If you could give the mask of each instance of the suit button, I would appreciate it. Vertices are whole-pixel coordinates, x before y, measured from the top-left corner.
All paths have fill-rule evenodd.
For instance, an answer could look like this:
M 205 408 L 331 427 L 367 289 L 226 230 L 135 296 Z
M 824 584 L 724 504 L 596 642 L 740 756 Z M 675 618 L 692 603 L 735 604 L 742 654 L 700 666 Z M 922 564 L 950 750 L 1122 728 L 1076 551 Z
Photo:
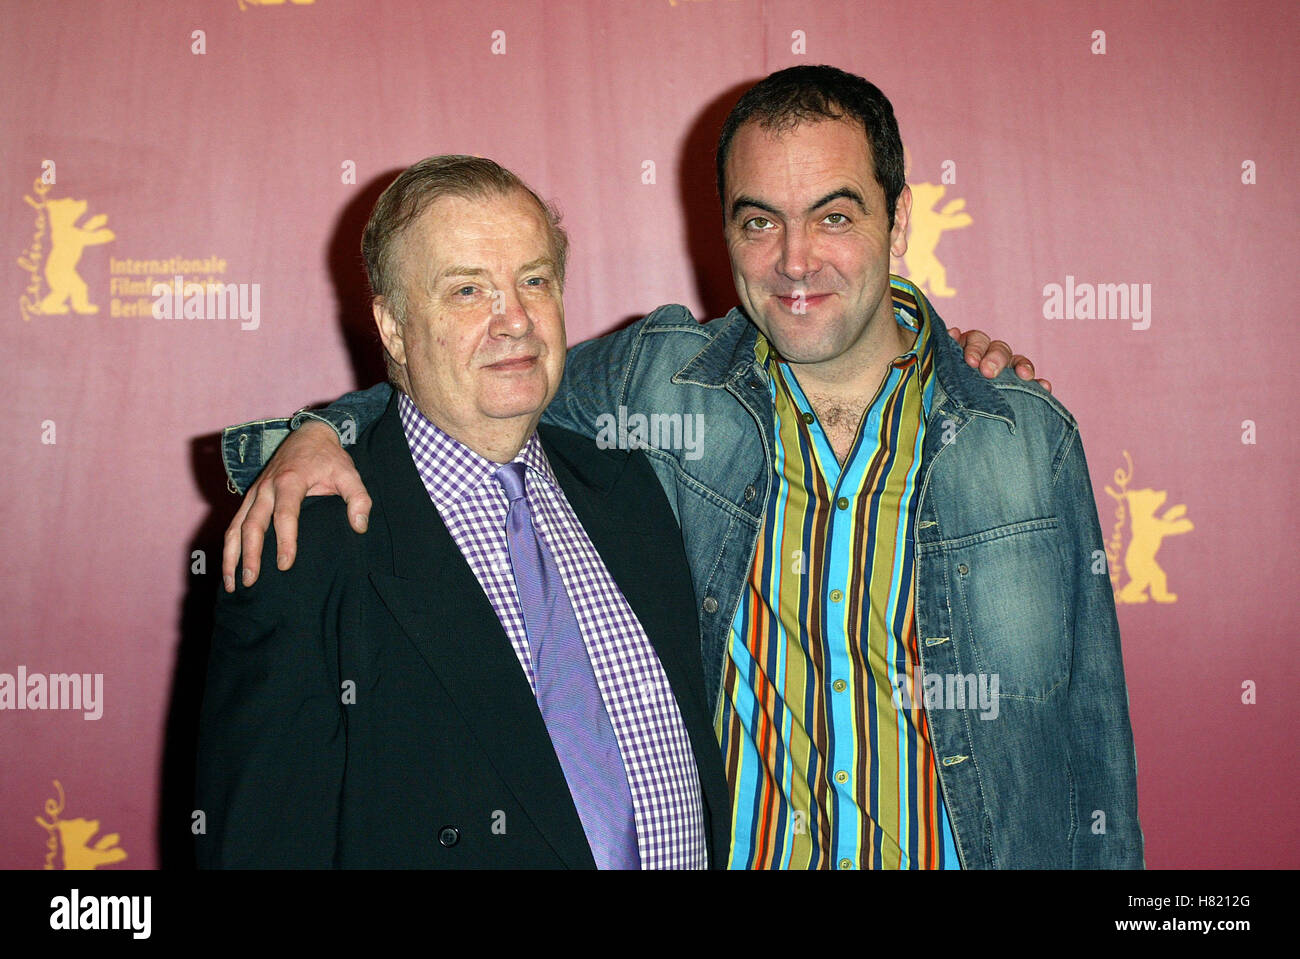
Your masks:
M 716 598 L 709 596 L 703 602 L 703 607 L 704 611 L 711 614 L 717 612 L 718 608 L 718 603 Z
M 444 826 L 439 830 L 438 839 L 439 843 L 444 847 L 449 848 L 457 844 L 460 837 L 460 832 L 458 828 L 451 826 Z

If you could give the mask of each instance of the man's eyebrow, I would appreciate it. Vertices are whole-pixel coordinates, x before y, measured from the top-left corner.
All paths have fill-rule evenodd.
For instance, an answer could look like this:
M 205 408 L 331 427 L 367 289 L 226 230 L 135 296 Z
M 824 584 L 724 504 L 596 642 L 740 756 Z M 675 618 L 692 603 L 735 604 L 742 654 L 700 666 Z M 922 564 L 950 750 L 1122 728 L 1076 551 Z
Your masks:
M 805 212 L 810 213 L 838 199 L 846 199 L 851 201 L 865 212 L 867 208 L 864 199 L 858 191 L 848 187 L 842 187 L 827 194 L 810 205 Z M 780 211 L 768 204 L 747 195 L 739 195 L 733 202 L 731 213 L 732 218 L 736 217 L 743 208 L 751 207 L 775 215 L 779 215 Z
M 452 277 L 473 276 L 482 276 L 487 272 L 483 268 L 477 267 L 458 265 L 454 265 L 446 268 L 439 272 L 434 278 L 435 282 Z
M 855 189 L 843 187 L 828 194 L 808 207 L 806 212 L 810 213 L 838 199 L 847 199 L 853 202 L 865 213 L 867 209 L 864 199 Z
M 532 260 L 520 267 L 519 273 L 529 272 L 541 268 L 545 268 L 555 271 L 555 264 L 554 260 L 551 256 L 547 255 Z
M 486 275 L 488 271 L 484 268 L 464 265 L 452 265 L 439 272 L 434 279 L 436 283 L 452 277 L 477 277 Z M 547 255 L 535 259 L 524 264 L 519 268 L 519 272 L 527 272 L 542 268 L 555 269 L 553 257 Z
M 779 214 L 778 210 L 771 206 L 755 198 L 743 194 L 736 197 L 732 204 L 731 213 L 731 217 L 735 218 L 743 208 L 752 207 L 773 214 Z

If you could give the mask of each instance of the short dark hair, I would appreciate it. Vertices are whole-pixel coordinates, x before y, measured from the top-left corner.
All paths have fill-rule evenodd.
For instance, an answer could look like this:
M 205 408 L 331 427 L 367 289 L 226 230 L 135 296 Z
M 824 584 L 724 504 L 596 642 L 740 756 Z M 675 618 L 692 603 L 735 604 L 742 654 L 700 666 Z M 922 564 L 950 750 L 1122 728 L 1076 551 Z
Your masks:
M 847 119 L 862 124 L 874 163 L 874 175 L 884 192 L 892 230 L 897 200 L 905 183 L 903 147 L 892 105 L 879 88 L 861 77 L 828 65 L 805 65 L 788 68 L 771 74 L 746 91 L 726 118 L 720 135 L 716 158 L 717 189 L 726 218 L 725 166 L 733 137 L 744 124 L 752 122 L 769 131 L 786 132 L 803 123 L 831 119 Z
M 463 155 L 441 155 L 426 158 L 406 169 L 384 190 L 373 209 L 363 234 L 361 249 L 373 297 L 383 297 L 390 312 L 399 323 L 405 322 L 408 303 L 399 275 L 399 242 L 409 226 L 437 200 L 446 196 L 473 198 L 505 195 L 519 189 L 531 196 L 546 219 L 550 234 L 558 283 L 563 287 L 568 248 L 568 240 L 555 207 L 545 202 L 516 174 L 487 158 Z M 390 380 L 396 384 L 398 371 L 385 352 Z

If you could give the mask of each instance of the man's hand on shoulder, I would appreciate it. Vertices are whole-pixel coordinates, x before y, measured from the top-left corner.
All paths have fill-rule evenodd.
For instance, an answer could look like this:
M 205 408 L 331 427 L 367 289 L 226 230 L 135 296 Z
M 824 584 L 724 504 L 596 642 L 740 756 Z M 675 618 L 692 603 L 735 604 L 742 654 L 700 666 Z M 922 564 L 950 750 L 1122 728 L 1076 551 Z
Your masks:
M 233 593 L 235 586 L 234 576 L 243 551 L 243 585 L 251 586 L 258 579 L 265 533 L 273 521 L 278 544 L 277 567 L 282 570 L 290 569 L 296 557 L 299 510 L 304 497 L 318 495 L 341 495 L 346 502 L 350 525 L 358 534 L 366 531 L 372 502 L 350 457 L 342 448 L 335 430 L 321 422 L 308 422 L 291 434 L 280 446 L 257 480 L 249 489 L 240 508 L 225 533 L 222 571 L 225 590 Z
M 949 327 L 948 332 L 963 348 L 966 362 L 987 378 L 994 378 L 1010 363 L 1018 376 L 1024 380 L 1034 379 L 1034 365 L 1026 356 L 1012 354 L 1010 346 L 1003 341 L 991 341 L 988 335 L 978 330 L 970 330 L 964 333 L 954 327 Z M 1037 378 L 1036 382 L 1050 393 L 1053 388 L 1047 379 Z

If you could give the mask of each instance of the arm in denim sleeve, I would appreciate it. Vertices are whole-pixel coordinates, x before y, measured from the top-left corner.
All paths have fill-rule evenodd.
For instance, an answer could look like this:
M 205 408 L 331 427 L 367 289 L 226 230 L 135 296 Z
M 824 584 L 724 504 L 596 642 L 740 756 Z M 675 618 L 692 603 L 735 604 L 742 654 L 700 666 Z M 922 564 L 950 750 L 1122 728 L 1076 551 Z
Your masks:
M 1056 508 L 1072 553 L 1066 560 L 1073 644 L 1068 703 L 1071 737 L 1068 746 L 1074 782 L 1076 828 L 1073 853 L 1073 868 L 1114 869 L 1144 869 L 1144 840 L 1139 821 L 1136 782 L 1136 761 L 1118 625 L 1100 527 L 1084 452 L 1076 427 L 1071 428 L 1063 440 L 1055 483 Z
M 228 427 L 222 433 L 222 457 L 232 492 L 245 493 L 255 480 L 285 438 L 309 419 L 318 420 L 332 427 L 345 447 L 351 444 L 361 432 L 382 415 L 391 397 L 392 389 L 388 383 L 381 383 L 363 391 L 353 391 L 320 410 L 301 410 L 288 418 L 260 420 Z
M 594 438 L 598 431 L 596 419 L 604 413 L 616 414 L 617 406 L 625 401 L 626 387 L 643 343 L 641 332 L 647 320 L 641 320 L 624 329 L 577 345 L 568 350 L 563 381 L 554 399 L 543 414 L 543 421 Z

